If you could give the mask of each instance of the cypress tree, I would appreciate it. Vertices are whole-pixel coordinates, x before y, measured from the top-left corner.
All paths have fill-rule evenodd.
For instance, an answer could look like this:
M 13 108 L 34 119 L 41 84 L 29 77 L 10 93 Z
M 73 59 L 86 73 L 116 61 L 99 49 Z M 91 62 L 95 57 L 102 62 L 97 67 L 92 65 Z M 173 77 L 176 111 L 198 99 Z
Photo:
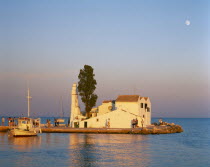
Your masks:
M 90 66 L 88 65 L 84 65 L 84 69 L 80 69 L 80 72 L 78 76 L 79 81 L 78 84 L 78 90 L 79 94 L 81 97 L 81 99 L 85 106 L 85 110 L 89 119 L 90 115 L 90 112 L 93 106 L 95 106 L 98 97 L 95 93 L 94 95 L 94 92 L 96 88 L 97 83 L 95 79 L 94 78 L 95 74 L 93 73 L 94 69 Z

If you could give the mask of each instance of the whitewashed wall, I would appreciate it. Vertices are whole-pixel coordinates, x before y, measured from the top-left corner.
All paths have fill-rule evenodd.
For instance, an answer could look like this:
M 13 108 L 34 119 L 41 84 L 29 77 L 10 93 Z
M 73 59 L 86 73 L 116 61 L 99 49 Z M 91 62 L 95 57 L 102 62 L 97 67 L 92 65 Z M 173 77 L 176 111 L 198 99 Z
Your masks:
M 116 102 L 116 109 L 121 109 L 131 112 L 136 115 L 137 115 L 141 114 L 139 112 L 139 103 L 137 102 Z
M 112 107 L 112 102 L 108 102 L 110 103 L 101 103 L 103 104 L 99 106 L 98 109 L 98 115 L 102 115 L 111 111 L 109 108 L 110 107 Z
M 109 119 L 110 121 L 110 128 L 130 128 L 132 127 L 131 122 L 132 120 L 137 118 L 139 123 L 140 128 L 141 126 L 141 118 L 127 112 L 119 110 L 115 110 L 115 111 L 110 112 L 103 115 L 88 119 L 88 120 L 81 121 L 79 122 L 79 126 L 80 128 L 84 128 L 84 122 L 87 122 L 87 128 L 103 128 L 107 127 L 107 123 Z M 146 125 L 145 123 L 144 127 Z

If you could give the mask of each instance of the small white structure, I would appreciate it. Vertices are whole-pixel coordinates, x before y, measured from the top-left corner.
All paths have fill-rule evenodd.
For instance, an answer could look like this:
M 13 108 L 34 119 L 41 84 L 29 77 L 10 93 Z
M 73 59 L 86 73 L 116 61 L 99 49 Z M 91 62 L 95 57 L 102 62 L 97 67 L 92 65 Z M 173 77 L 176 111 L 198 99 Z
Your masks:
M 71 123 L 71 127 L 84 128 L 133 128 L 133 124 L 132 126 L 134 120 L 138 120 L 138 123 L 134 126 L 138 127 L 144 127 L 151 124 L 151 103 L 149 98 L 147 97 L 142 97 L 138 95 L 121 95 L 115 100 L 103 101 L 102 105 L 98 106 L 98 107 L 91 110 L 91 118 L 87 119 L 83 116 L 82 115 L 80 111 L 76 111 L 77 106 L 79 108 L 77 91 L 76 88 L 76 84 L 74 84 L 72 88 L 72 109 L 70 123 Z
M 149 98 L 147 97 L 142 97 L 138 95 L 119 95 L 116 101 L 116 108 L 121 109 L 121 110 L 129 112 L 140 117 L 142 122 L 142 120 L 144 121 L 144 125 L 150 125 L 151 123 L 151 103 Z
M 77 85 L 75 82 L 72 87 L 71 98 L 72 98 L 71 101 L 72 101 L 71 104 L 71 110 L 70 123 L 70 127 L 75 127 L 76 124 L 74 124 L 74 122 L 77 123 L 79 119 L 80 121 L 83 118 L 85 118 L 81 113 L 78 100 Z

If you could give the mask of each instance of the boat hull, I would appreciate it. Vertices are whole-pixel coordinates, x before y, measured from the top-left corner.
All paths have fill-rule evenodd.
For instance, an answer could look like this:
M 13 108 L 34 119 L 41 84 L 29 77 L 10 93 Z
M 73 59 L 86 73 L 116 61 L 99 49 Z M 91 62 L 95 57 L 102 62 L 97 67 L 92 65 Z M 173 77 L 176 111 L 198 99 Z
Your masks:
M 13 129 L 9 131 L 9 136 L 18 137 L 24 137 L 37 136 L 37 132 L 35 131 L 30 131 L 17 129 Z

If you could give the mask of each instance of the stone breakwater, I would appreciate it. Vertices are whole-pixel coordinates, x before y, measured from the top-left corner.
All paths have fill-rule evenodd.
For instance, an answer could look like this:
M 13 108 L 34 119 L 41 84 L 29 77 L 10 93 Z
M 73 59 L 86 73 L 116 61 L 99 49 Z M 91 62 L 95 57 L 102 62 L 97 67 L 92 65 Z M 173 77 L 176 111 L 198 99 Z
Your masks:
M 179 133 L 183 132 L 183 130 L 181 126 L 179 125 L 162 125 L 160 126 L 154 126 L 152 127 L 150 126 L 146 128 L 140 129 L 142 130 L 137 130 L 131 131 L 131 134 L 166 134 L 175 133 Z
M 163 125 L 161 126 L 149 126 L 142 129 L 142 128 L 103 128 L 72 128 L 64 127 L 60 128 L 58 127 L 46 128 L 42 128 L 42 132 L 45 133 L 86 133 L 111 134 L 150 134 L 164 134 L 175 133 L 179 133 L 183 132 L 183 130 L 181 126 L 177 125 Z
M 175 133 L 179 133 L 183 132 L 183 130 L 181 126 L 177 125 L 164 125 L 156 126 L 152 125 L 147 127 L 141 128 L 101 128 L 78 128 L 60 127 L 52 127 L 48 128 L 44 127 L 41 128 L 43 133 L 86 133 L 111 134 L 145 134 L 143 135 L 152 134 L 164 134 Z M 0 132 L 5 132 L 9 130 L 9 127 L 7 126 L 0 126 Z

